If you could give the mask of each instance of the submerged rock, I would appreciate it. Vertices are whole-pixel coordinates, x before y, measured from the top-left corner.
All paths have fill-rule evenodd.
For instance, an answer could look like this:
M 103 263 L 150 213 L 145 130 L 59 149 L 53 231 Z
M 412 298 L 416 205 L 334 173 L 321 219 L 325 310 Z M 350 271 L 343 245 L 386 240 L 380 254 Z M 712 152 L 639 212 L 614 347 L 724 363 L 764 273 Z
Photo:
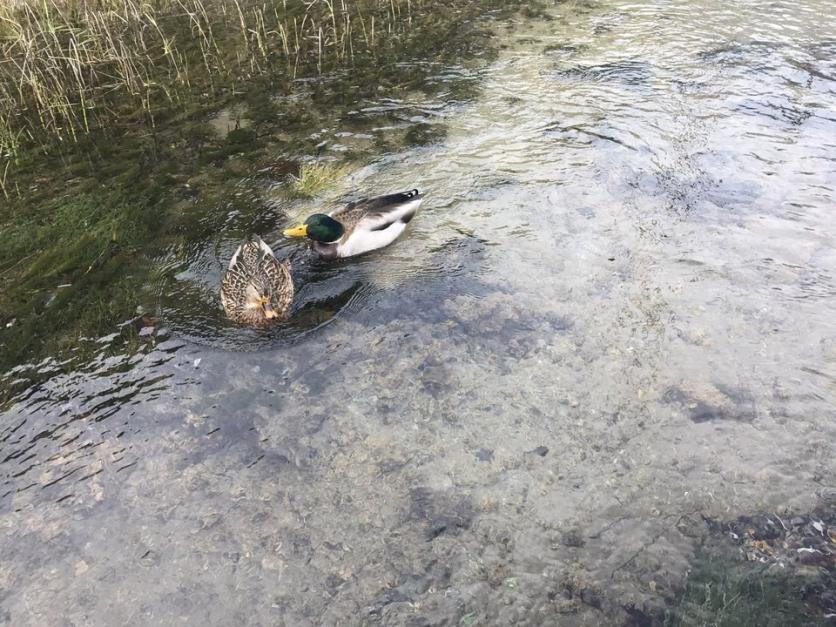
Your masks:
M 539 446 L 527 452 L 541 457 L 545 457 L 549 452 L 549 448 L 545 446 Z

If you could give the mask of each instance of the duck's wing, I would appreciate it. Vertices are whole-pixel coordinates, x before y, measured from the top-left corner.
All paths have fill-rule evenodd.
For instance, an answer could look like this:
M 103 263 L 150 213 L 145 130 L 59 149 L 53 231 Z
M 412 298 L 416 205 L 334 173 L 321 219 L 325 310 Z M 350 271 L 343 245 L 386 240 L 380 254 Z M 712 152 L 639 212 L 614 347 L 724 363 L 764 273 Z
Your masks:
M 223 275 L 221 283 L 221 300 L 225 308 L 235 307 L 239 305 L 243 306 L 248 286 L 256 275 L 261 271 L 273 276 L 281 276 L 281 270 L 272 250 L 261 238 L 256 236 L 252 239 L 240 245 L 232 257 L 227 271 Z
M 397 193 L 359 200 L 348 204 L 343 210 L 363 210 L 368 213 L 386 214 L 403 206 L 414 202 L 423 199 L 423 195 L 416 189 L 405 192 Z
M 244 273 L 251 272 L 258 267 L 261 262 L 262 258 L 268 257 L 275 258 L 273 251 L 260 237 L 254 236 L 252 239 L 240 245 L 232 257 L 229 264 L 228 269 Z
M 221 287 L 220 296 L 222 305 L 230 317 L 234 318 L 237 312 L 242 309 L 246 296 L 246 291 L 250 280 L 250 276 L 240 271 L 237 265 L 224 272 L 221 282 Z
M 275 311 L 283 317 L 291 305 L 294 293 L 294 287 L 290 270 L 290 265 L 289 261 L 279 262 L 273 255 L 263 257 L 261 266 L 261 270 L 266 277 L 272 288 L 271 303 Z
M 292 302 L 294 291 L 294 287 L 291 274 L 290 261 L 279 262 L 272 250 L 261 238 L 255 237 L 253 241 L 258 247 L 258 271 L 271 287 L 271 303 L 274 309 L 280 316 L 284 317 Z
M 346 229 L 345 239 L 358 226 L 367 231 L 375 231 L 384 230 L 396 222 L 408 223 L 416 213 L 424 197 L 416 188 L 411 191 L 375 197 L 352 202 L 330 214 L 334 218 L 340 221 Z
M 290 264 L 288 261 L 280 262 L 272 255 L 265 255 L 261 260 L 259 268 L 266 277 L 270 284 L 275 290 L 281 286 L 292 282 L 290 271 Z
M 252 243 L 258 246 L 258 250 L 259 254 L 263 257 L 268 257 L 274 260 L 276 259 L 276 255 L 273 251 L 273 249 L 269 247 L 265 241 L 256 235 L 253 239 Z
M 258 277 L 261 281 L 265 278 L 274 289 L 286 284 L 292 284 L 289 261 L 279 262 L 271 248 L 259 236 L 254 236 L 252 240 L 243 245 L 243 249 L 235 266 L 231 266 L 227 274 L 238 274 L 250 277 Z

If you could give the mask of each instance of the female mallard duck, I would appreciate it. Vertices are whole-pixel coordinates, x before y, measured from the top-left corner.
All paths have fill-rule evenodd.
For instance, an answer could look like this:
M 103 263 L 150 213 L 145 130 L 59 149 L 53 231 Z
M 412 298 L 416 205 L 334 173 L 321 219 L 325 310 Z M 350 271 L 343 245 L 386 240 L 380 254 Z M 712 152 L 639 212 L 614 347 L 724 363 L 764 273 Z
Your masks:
M 311 241 L 314 249 L 321 257 L 330 259 L 353 256 L 386 246 L 394 241 L 404 230 L 407 224 L 416 213 L 423 199 L 419 191 L 415 189 L 408 192 L 393 194 L 352 202 L 327 214 L 314 214 L 307 218 L 303 224 L 284 231 L 284 235 L 291 237 L 308 237 Z
M 221 302 L 228 317 L 235 322 L 254 325 L 266 325 L 286 318 L 293 298 L 294 291 L 289 262 L 279 263 L 269 246 L 259 236 L 239 246 L 231 260 L 228 269 L 223 275 L 221 289 Z

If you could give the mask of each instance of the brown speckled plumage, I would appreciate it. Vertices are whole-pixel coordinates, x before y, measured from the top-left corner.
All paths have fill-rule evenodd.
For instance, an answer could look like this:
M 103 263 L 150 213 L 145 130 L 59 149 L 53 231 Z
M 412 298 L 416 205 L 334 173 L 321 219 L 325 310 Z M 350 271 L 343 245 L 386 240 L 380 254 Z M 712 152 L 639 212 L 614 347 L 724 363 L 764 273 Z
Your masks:
M 270 247 L 258 237 L 240 246 L 233 256 L 228 270 L 224 273 L 221 284 L 221 301 L 227 316 L 232 320 L 239 323 L 262 326 L 286 319 L 293 298 L 294 288 L 288 262 L 280 263 L 275 257 Z M 263 306 L 252 306 L 254 298 L 265 296 L 276 315 L 273 319 L 268 317 Z

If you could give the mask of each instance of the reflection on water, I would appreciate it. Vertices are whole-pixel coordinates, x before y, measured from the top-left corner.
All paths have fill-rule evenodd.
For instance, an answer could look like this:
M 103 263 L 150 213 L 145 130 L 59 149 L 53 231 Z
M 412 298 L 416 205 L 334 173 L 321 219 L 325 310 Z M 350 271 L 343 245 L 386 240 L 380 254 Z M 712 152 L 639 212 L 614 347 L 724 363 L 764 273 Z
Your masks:
M 284 203 L 269 196 L 276 183 L 268 171 L 231 187 L 220 226 L 214 218 L 156 257 L 159 270 L 136 321 L 139 340 L 87 339 L 82 357 L 19 367 L 4 376 L 13 393 L 1 417 L 0 619 L 13 624 L 140 624 L 177 622 L 215 624 L 622 624 L 628 620 L 661 621 L 665 601 L 674 599 L 707 516 L 730 518 L 758 509 L 791 512 L 833 495 L 836 389 L 836 236 L 833 218 L 836 177 L 836 18 L 828 2 L 688 2 L 561 4 L 553 17 L 508 31 L 504 54 L 484 72 L 437 66 L 430 83 L 465 74 L 482 89 L 473 101 L 451 92 L 361 103 L 334 127 L 319 132 L 323 159 L 368 144 L 380 147 L 379 158 L 334 184 L 324 198 Z M 415 187 L 430 193 L 404 238 L 383 251 L 338 263 L 323 263 L 279 235 L 283 227 L 328 201 Z M 227 323 L 216 297 L 220 273 L 253 223 L 281 258 L 291 258 L 298 296 L 288 324 L 263 331 Z M 413 147 L 391 151 L 391 130 L 407 133 L 417 125 Z
M 106 345 L 115 338 L 100 339 L 101 351 L 80 369 L 71 359 L 62 364 L 50 359 L 36 365 L 18 368 L 4 375 L 7 383 L 39 380 L 38 384 L 30 384 L 14 398 L 0 435 L 3 446 L 3 462 L 4 474 L 0 502 L 6 510 L 22 511 L 43 499 L 56 502 L 74 498 L 76 490 L 88 490 L 77 485 L 93 478 L 107 466 L 118 473 L 136 464 L 126 434 L 139 432 L 142 428 L 133 417 L 148 403 L 159 400 L 174 375 L 169 368 L 181 366 L 175 353 L 184 346 L 181 341 L 159 339 L 151 350 L 147 345 L 132 353 L 111 355 Z M 67 373 L 67 364 L 74 367 Z M 193 380 L 187 375 L 183 382 Z

